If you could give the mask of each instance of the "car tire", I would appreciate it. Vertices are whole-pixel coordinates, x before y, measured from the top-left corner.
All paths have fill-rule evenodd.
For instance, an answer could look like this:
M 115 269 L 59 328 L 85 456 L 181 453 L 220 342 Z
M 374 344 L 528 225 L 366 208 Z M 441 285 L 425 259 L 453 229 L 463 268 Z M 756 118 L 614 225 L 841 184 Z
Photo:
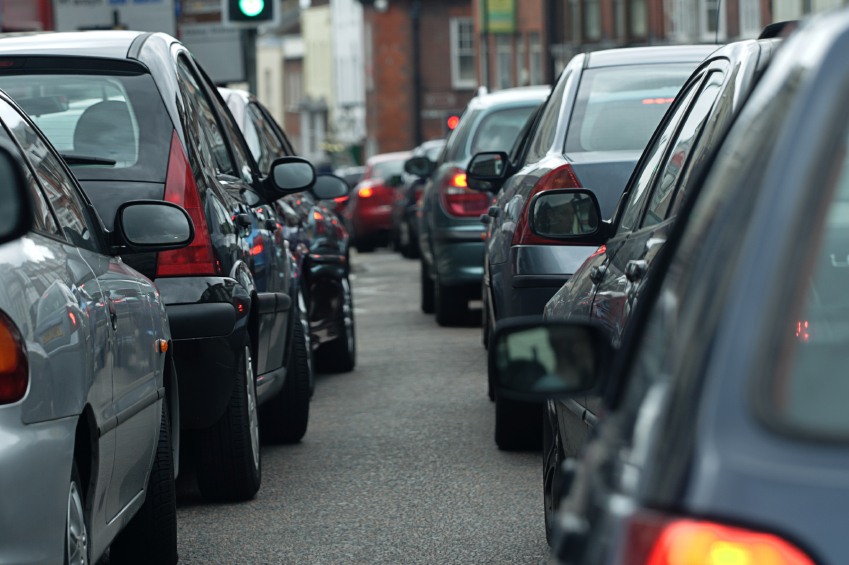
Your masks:
M 89 540 L 85 510 L 85 505 L 83 501 L 84 493 L 76 463 L 74 461 L 70 480 L 67 507 L 64 558 L 64 565 L 89 565 Z
M 485 349 L 488 349 L 489 345 L 490 332 L 489 317 L 489 311 L 487 293 L 485 285 L 482 282 L 481 286 L 482 306 L 481 324 L 482 334 L 482 343 Z M 491 400 L 492 396 L 491 386 L 489 388 L 489 394 Z
M 464 287 L 451 287 L 441 284 L 438 274 L 435 286 L 435 308 L 436 320 L 439 325 L 448 327 L 460 325 L 467 320 L 469 313 L 468 300 Z
M 148 481 L 146 498 L 141 508 L 114 540 L 110 549 L 110 563 L 115 565 L 124 564 L 136 564 L 141 565 L 153 563 L 168 565 L 172 565 L 178 562 L 177 543 L 177 526 L 176 493 L 173 459 L 167 405 L 163 402 L 159 436 L 153 464 Z
M 372 241 L 360 241 L 355 244 L 356 249 L 360 253 L 366 253 L 373 252 L 376 247 L 375 243 Z
M 496 394 L 495 401 L 495 442 L 499 449 L 507 451 L 532 450 L 539 450 L 541 446 L 543 404 L 529 403 L 512 400 Z
M 291 444 L 299 442 L 307 431 L 309 416 L 309 405 L 312 394 L 313 370 L 312 353 L 308 335 L 309 329 L 305 302 L 299 290 L 296 305 L 292 310 L 296 317 L 293 324 L 291 345 L 287 363 L 286 379 L 282 389 L 273 399 L 263 406 L 261 413 L 261 427 L 263 438 L 273 443 Z
M 355 316 L 352 291 L 349 279 L 346 277 L 341 279 L 342 293 L 342 305 L 338 336 L 337 338 L 322 345 L 316 352 L 316 367 L 322 372 L 342 373 L 352 371 L 356 363 L 356 343 Z
M 429 274 L 427 266 L 424 260 L 421 261 L 420 275 L 421 307 L 422 312 L 426 314 L 433 314 L 435 311 L 434 299 L 435 291 L 434 284 Z
M 554 518 L 559 508 L 562 494 L 560 490 L 562 483 L 562 465 L 564 457 L 560 436 L 557 430 L 556 420 L 552 421 L 551 415 L 544 416 L 542 440 L 543 458 L 544 513 L 546 537 L 548 543 L 551 547 L 553 540 L 553 528 Z
M 201 494 L 206 500 L 225 501 L 244 501 L 254 497 L 261 484 L 261 462 L 259 446 L 259 430 L 257 406 L 256 386 L 251 355 L 250 341 L 246 340 L 234 372 L 234 386 L 228 406 L 223 416 L 210 428 L 201 432 L 198 439 L 197 466 L 197 482 Z

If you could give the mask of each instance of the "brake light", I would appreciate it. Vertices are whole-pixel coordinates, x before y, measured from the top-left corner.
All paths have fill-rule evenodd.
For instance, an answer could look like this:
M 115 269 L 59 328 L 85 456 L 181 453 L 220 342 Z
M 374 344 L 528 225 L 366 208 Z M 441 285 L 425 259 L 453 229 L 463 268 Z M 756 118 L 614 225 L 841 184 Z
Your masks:
M 414 195 L 415 197 L 415 202 L 418 206 L 421 202 L 423 194 L 423 186 L 419 185 L 415 187 Z
M 166 177 L 165 200 L 183 207 L 188 213 L 194 225 L 195 235 L 190 245 L 182 249 L 160 252 L 158 257 L 156 277 L 196 275 L 219 275 L 220 265 L 214 260 L 212 244 L 198 189 L 182 145 L 175 130 L 172 136 Z
M 581 185 L 570 164 L 566 163 L 548 173 L 539 179 L 531 191 L 525 203 L 517 224 L 511 245 L 544 244 L 562 244 L 562 242 L 537 235 L 532 231 L 528 220 L 529 212 L 529 204 L 535 195 L 546 190 L 558 188 L 581 188 Z
M 249 253 L 253 256 L 260 255 L 264 250 L 264 239 L 262 234 L 257 234 L 253 240 L 252 246 Z
M 466 173 L 461 169 L 454 168 L 449 174 L 440 188 L 441 201 L 446 212 L 450 215 L 464 217 L 478 217 L 487 211 L 491 203 L 491 199 L 488 193 L 474 191 L 468 188 Z
M 623 565 L 673 565 L 677 564 L 698 565 L 814 565 L 813 561 L 794 545 L 775 535 L 704 521 L 671 518 L 652 513 L 642 512 L 631 518 L 629 525 Z
M 368 198 L 372 196 L 373 196 L 374 192 L 373 188 L 369 187 L 364 187 L 359 189 L 358 194 L 359 198 Z
M 29 371 L 25 343 L 19 331 L 12 321 L 4 314 L 0 312 L 0 404 L 7 404 L 16 402 L 25 396 L 29 380 Z

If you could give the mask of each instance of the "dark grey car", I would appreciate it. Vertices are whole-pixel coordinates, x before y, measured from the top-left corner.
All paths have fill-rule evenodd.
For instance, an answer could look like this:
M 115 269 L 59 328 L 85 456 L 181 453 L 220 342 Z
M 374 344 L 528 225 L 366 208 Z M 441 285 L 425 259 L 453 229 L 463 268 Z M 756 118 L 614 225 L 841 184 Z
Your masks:
M 626 554 L 630 563 L 718 563 L 723 555 L 732 562 L 837 565 L 849 562 L 849 547 L 841 524 L 849 508 L 849 413 L 846 409 L 849 312 L 846 289 L 849 282 L 849 109 L 845 103 L 849 88 L 849 13 L 846 9 L 816 18 L 783 43 L 717 151 L 709 173 L 697 192 L 691 192 L 646 284 L 615 358 L 610 332 L 589 322 L 550 322 L 539 337 L 549 337 L 569 368 L 586 367 L 582 374 L 554 369 L 555 380 L 542 381 L 533 375 L 501 383 L 517 394 L 540 396 L 529 389 L 545 383 L 550 394 L 602 392 L 605 416 L 576 469 L 563 478 L 566 491 L 554 532 L 558 562 L 584 565 L 618 562 Z M 570 351 L 565 338 L 582 341 L 588 347 Z

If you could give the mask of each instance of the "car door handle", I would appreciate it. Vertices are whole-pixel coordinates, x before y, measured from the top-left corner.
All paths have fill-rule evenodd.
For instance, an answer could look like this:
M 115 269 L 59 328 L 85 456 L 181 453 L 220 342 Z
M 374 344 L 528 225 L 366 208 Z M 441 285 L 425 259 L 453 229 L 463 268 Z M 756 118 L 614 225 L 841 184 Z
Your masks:
M 499 207 L 495 206 L 491 206 L 488 210 L 487 214 L 493 218 L 497 218 L 501 214 L 501 210 Z
M 625 270 L 625 274 L 628 281 L 632 283 L 638 282 L 642 279 L 646 272 L 649 264 L 644 260 L 632 260 L 627 263 Z
M 589 277 L 592 282 L 597 285 L 601 283 L 605 276 L 607 269 L 607 265 L 600 265 L 594 267 L 591 269 Z

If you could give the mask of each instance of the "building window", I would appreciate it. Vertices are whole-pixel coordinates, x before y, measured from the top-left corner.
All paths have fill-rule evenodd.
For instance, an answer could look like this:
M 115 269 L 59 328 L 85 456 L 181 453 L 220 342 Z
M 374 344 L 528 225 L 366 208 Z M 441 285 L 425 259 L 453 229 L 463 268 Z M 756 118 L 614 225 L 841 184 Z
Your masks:
M 525 39 L 523 35 L 519 34 L 516 38 L 516 61 L 517 83 L 520 86 L 526 86 L 530 84 L 529 72 L 527 62 L 525 44 Z
M 625 39 L 626 10 L 625 0 L 614 0 L 613 17 L 614 15 L 614 28 L 615 38 L 620 42 Z
M 719 0 L 699 0 L 699 10 L 700 28 L 702 39 L 706 41 L 714 41 L 725 38 L 725 13 L 724 4 Z
M 590 40 L 598 40 L 601 36 L 601 22 L 600 5 L 599 0 L 584 0 L 583 7 L 585 39 Z
M 538 85 L 544 83 L 542 49 L 540 34 L 537 32 L 533 32 L 528 35 L 529 49 L 529 80 L 531 85 Z
M 571 38 L 573 42 L 578 42 L 582 41 L 581 32 L 581 18 L 579 0 L 569 0 L 569 10 L 571 26 Z
M 451 59 L 452 86 L 456 89 L 474 88 L 476 84 L 475 69 L 474 27 L 472 18 L 451 18 L 450 23 Z
M 496 48 L 497 68 L 498 74 L 497 79 L 498 89 L 504 89 L 514 86 L 512 69 L 513 61 L 512 37 L 508 35 L 496 35 Z
M 647 16 L 648 16 L 647 11 L 646 0 L 634 0 L 631 4 L 631 20 L 630 25 L 632 37 L 643 38 L 648 35 Z
M 756 38 L 760 33 L 762 27 L 760 9 L 760 0 L 740 0 L 739 4 L 740 30 L 740 36 L 746 38 Z

